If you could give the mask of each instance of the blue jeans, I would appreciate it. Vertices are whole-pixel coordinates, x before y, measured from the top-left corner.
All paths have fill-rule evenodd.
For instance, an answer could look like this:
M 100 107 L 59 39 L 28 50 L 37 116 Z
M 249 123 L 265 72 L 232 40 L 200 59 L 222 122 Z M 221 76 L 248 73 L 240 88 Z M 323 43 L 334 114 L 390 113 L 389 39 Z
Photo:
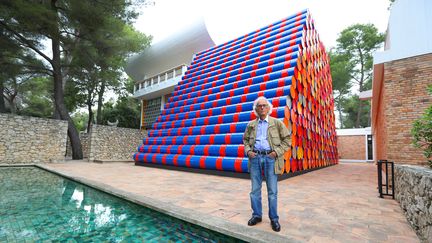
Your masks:
M 252 188 L 250 193 L 251 205 L 253 212 L 252 217 L 262 217 L 262 203 L 261 192 L 263 177 L 263 171 L 266 179 L 267 190 L 268 194 L 269 216 L 270 220 L 278 220 L 279 218 L 277 212 L 277 181 L 278 177 L 274 171 L 275 160 L 267 155 L 256 155 L 256 157 L 250 159 L 250 173 L 252 185 Z

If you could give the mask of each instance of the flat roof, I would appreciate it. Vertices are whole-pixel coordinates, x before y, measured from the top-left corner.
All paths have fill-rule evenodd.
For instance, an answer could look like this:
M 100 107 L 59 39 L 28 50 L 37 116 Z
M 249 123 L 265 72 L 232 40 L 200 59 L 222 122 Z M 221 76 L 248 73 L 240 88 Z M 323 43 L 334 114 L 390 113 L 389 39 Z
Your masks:
M 162 72 L 183 64 L 189 65 L 191 63 L 194 54 L 211 47 L 215 45 L 215 44 L 209 34 L 203 18 L 199 17 L 184 29 L 180 29 L 169 37 L 152 45 L 141 53 L 130 58 L 125 69 L 126 73 L 135 81 L 141 81 L 147 78 L 157 75 Z

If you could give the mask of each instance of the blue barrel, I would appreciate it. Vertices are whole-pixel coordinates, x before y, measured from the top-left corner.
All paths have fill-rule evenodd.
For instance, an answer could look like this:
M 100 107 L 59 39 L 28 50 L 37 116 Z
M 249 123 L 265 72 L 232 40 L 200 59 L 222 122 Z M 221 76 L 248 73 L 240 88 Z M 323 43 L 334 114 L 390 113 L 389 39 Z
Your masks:
M 302 38 L 302 36 L 288 42 L 285 41 L 290 39 L 287 36 L 284 41 L 280 40 L 268 43 L 264 47 L 255 48 L 255 50 L 249 51 L 242 53 L 242 57 L 238 58 L 236 57 L 237 55 L 233 57 L 229 57 L 211 64 L 207 64 L 199 73 L 205 73 L 206 68 L 212 69 L 216 66 L 225 66 L 225 63 L 229 62 L 236 59 L 238 60 L 235 62 L 243 62 L 249 60 L 251 60 L 269 55 L 279 50 L 287 49 L 291 52 L 295 52 L 299 50 L 299 48 L 297 45 L 301 44 Z M 226 73 L 219 72 L 218 79 L 226 78 Z M 173 101 L 172 99 L 169 99 L 169 103 Z M 198 83 L 191 82 L 195 85 Z M 265 48 L 262 51 L 261 48 Z M 302 33 L 304 32 L 299 32 Z
M 209 95 L 209 101 L 206 102 L 203 109 L 216 108 L 213 101 L 217 101 L 216 106 L 225 105 L 229 105 L 228 101 L 235 104 L 245 102 L 240 99 L 245 93 L 246 90 L 255 89 L 261 89 L 261 85 L 264 85 L 265 90 L 273 89 L 270 87 L 276 87 L 287 86 L 291 84 L 292 78 L 294 74 L 294 68 L 289 68 L 289 69 L 276 72 L 274 75 L 270 73 L 269 77 L 273 81 L 265 82 L 266 75 L 261 76 L 257 77 L 251 79 L 252 85 L 245 89 L 242 87 L 247 87 L 247 80 L 243 83 L 239 83 L 239 85 L 244 85 L 234 90 L 221 92 L 218 100 L 216 95 Z M 187 111 L 200 109 L 200 104 L 191 104 L 193 105 L 171 108 L 169 108 L 163 111 L 163 115 L 174 114 L 178 114 Z M 270 99 L 276 96 L 265 96 Z M 281 78 L 283 78 L 282 84 L 280 86 Z
M 296 29 L 298 32 L 298 27 L 302 26 L 306 23 L 307 19 L 307 15 L 304 15 L 300 18 L 298 18 L 294 21 L 280 25 L 280 28 L 275 28 L 267 32 L 255 33 L 242 41 L 239 44 L 228 49 L 224 49 L 216 52 L 211 55 L 208 55 L 204 58 L 202 55 L 201 57 L 197 56 L 190 65 L 196 67 L 200 67 L 200 64 L 204 63 L 205 64 L 209 63 L 213 59 L 219 57 L 232 55 L 237 52 L 242 51 L 242 48 L 246 48 L 250 49 L 250 46 L 253 46 L 253 44 L 262 44 L 261 40 L 271 40 L 287 30 L 294 32 Z M 192 76 L 194 69 L 192 69 L 186 73 L 187 77 Z
M 276 22 L 269 26 L 264 27 L 254 32 L 247 34 L 242 37 L 236 39 L 217 46 L 212 47 L 206 50 L 196 54 L 195 60 L 203 60 L 204 57 L 217 55 L 220 50 L 227 49 L 233 47 L 235 47 L 245 41 L 254 38 L 258 35 L 258 36 L 262 36 L 262 34 L 267 33 L 269 29 L 279 29 L 282 27 L 288 27 L 306 18 L 308 14 L 308 10 L 304 10 L 296 14 L 290 16 L 280 21 Z
M 230 114 L 228 114 L 210 117 L 207 124 L 201 123 L 202 119 L 196 120 L 195 121 L 196 126 L 211 125 L 214 126 L 208 126 L 211 128 L 204 128 L 204 133 L 207 129 L 213 133 L 216 132 L 215 129 L 217 126 L 212 125 L 215 124 L 228 124 L 228 126 L 220 126 L 217 128 L 222 129 L 228 133 L 230 130 L 229 124 L 234 123 L 238 124 L 238 127 L 233 129 L 243 131 L 244 122 L 251 121 L 251 111 L 247 111 L 249 112 L 245 112 Z M 192 124 L 194 119 L 190 119 L 185 121 L 186 127 L 182 127 L 163 129 L 153 129 L 149 134 L 150 137 L 158 136 L 162 135 L 163 136 L 168 136 L 173 134 L 186 135 L 200 135 L 201 133 L 201 127 L 192 127 L 191 134 L 189 132 L 189 130 L 187 124 Z M 284 107 L 279 107 L 275 108 L 278 112 L 277 115 L 281 112 L 284 113 Z
M 302 31 L 304 28 L 301 24 L 306 22 L 308 20 L 304 19 L 300 21 L 296 24 L 300 24 L 299 26 L 295 27 L 295 25 L 293 28 L 285 27 L 281 30 L 275 30 L 255 38 L 246 42 L 243 42 L 241 47 L 233 51 L 231 51 L 227 50 L 222 52 L 221 54 L 225 54 L 225 56 L 232 56 L 237 54 L 241 52 L 249 50 L 257 46 L 261 46 L 263 42 L 259 41 L 265 40 L 266 42 L 270 42 L 274 41 L 278 39 L 284 39 L 282 38 L 289 36 L 291 39 L 299 37 L 296 34 Z M 216 57 L 211 57 L 204 61 L 206 62 L 210 62 L 211 63 Z M 205 63 L 203 62 L 197 62 L 197 60 L 193 60 L 195 61 L 191 64 L 197 63 L 195 64 Z M 200 66 L 196 65 L 197 69 Z
M 260 55 L 252 59 L 248 56 L 247 60 L 239 62 L 236 58 L 234 61 L 226 62 L 223 63 L 224 66 L 232 64 L 234 62 L 239 64 L 237 64 L 228 68 L 220 68 L 216 71 L 214 71 L 204 75 L 200 75 L 189 79 L 184 79 L 181 81 L 185 82 L 181 85 L 178 85 L 175 89 L 174 95 L 180 94 L 178 92 L 190 87 L 197 86 L 225 78 L 228 73 L 231 77 L 243 73 L 249 72 L 255 69 L 259 69 L 265 67 L 273 65 L 290 60 L 296 60 L 298 56 L 298 50 L 293 51 L 293 48 L 299 49 L 291 46 L 282 46 L 275 50 L 270 51 Z M 213 70 L 216 66 L 211 66 Z M 287 55 L 288 52 L 291 55 Z
M 164 109 L 153 125 L 152 129 L 148 131 L 148 137 L 143 139 L 142 145 L 137 148 L 138 152 L 133 155 L 136 164 L 155 163 L 155 164 L 247 173 L 248 159 L 244 156 L 243 135 L 247 125 L 256 116 L 253 112 L 253 101 L 260 96 L 265 96 L 275 106 L 270 115 L 282 120 L 285 116 L 287 101 L 291 94 L 291 83 L 298 71 L 297 66 L 306 36 L 309 32 L 303 31 L 311 25 L 308 12 L 304 11 L 282 21 L 220 46 L 205 51 L 196 55 L 183 78 L 175 88 Z M 334 155 L 323 151 L 323 156 L 329 157 Z
M 303 31 L 299 31 L 287 36 L 278 35 L 274 38 L 269 38 L 269 40 L 264 40 L 262 45 L 251 46 L 245 47 L 239 50 L 240 53 L 235 53 L 229 57 L 229 55 L 222 59 L 216 58 L 207 61 L 206 65 L 203 67 L 196 67 L 196 71 L 204 71 L 209 65 L 213 66 L 222 63 L 221 61 L 226 62 L 236 59 L 236 58 L 246 56 L 251 53 L 257 53 L 260 55 L 264 55 L 270 53 L 274 51 L 273 46 L 277 46 L 281 43 L 287 43 L 292 46 L 296 43 L 287 42 L 296 39 L 300 39 L 303 35 Z M 282 44 L 281 48 L 287 47 Z M 221 78 L 223 78 L 223 74 L 222 76 Z

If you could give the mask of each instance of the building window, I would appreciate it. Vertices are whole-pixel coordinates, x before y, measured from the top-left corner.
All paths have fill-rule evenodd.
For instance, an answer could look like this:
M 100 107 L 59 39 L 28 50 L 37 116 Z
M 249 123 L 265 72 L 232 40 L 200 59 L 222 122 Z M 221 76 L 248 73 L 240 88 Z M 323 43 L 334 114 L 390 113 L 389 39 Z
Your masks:
M 181 66 L 176 69 L 175 70 L 175 77 L 181 76 L 182 74 L 182 66 Z
M 174 74 L 173 73 L 174 70 L 172 70 L 168 72 L 168 79 L 169 79 L 173 78 Z

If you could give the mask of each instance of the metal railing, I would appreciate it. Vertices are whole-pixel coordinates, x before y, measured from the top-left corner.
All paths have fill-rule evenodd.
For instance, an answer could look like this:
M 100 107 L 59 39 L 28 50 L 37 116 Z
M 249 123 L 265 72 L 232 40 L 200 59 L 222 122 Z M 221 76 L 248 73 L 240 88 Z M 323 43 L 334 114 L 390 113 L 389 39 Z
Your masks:
M 158 84 L 183 75 L 185 73 L 187 66 L 186 64 L 182 64 L 180 65 L 163 72 L 159 73 L 159 74 L 141 81 L 137 82 L 134 89 L 135 92 L 141 89 L 144 89 Z
M 385 160 L 379 160 L 377 164 L 378 180 L 378 188 L 381 199 L 384 196 L 392 196 L 393 200 L 395 197 L 395 192 L 394 194 L 395 189 L 394 184 L 394 162 L 392 162 Z M 383 173 L 385 173 L 384 177 L 383 179 Z M 391 184 L 388 183 L 391 182 Z

